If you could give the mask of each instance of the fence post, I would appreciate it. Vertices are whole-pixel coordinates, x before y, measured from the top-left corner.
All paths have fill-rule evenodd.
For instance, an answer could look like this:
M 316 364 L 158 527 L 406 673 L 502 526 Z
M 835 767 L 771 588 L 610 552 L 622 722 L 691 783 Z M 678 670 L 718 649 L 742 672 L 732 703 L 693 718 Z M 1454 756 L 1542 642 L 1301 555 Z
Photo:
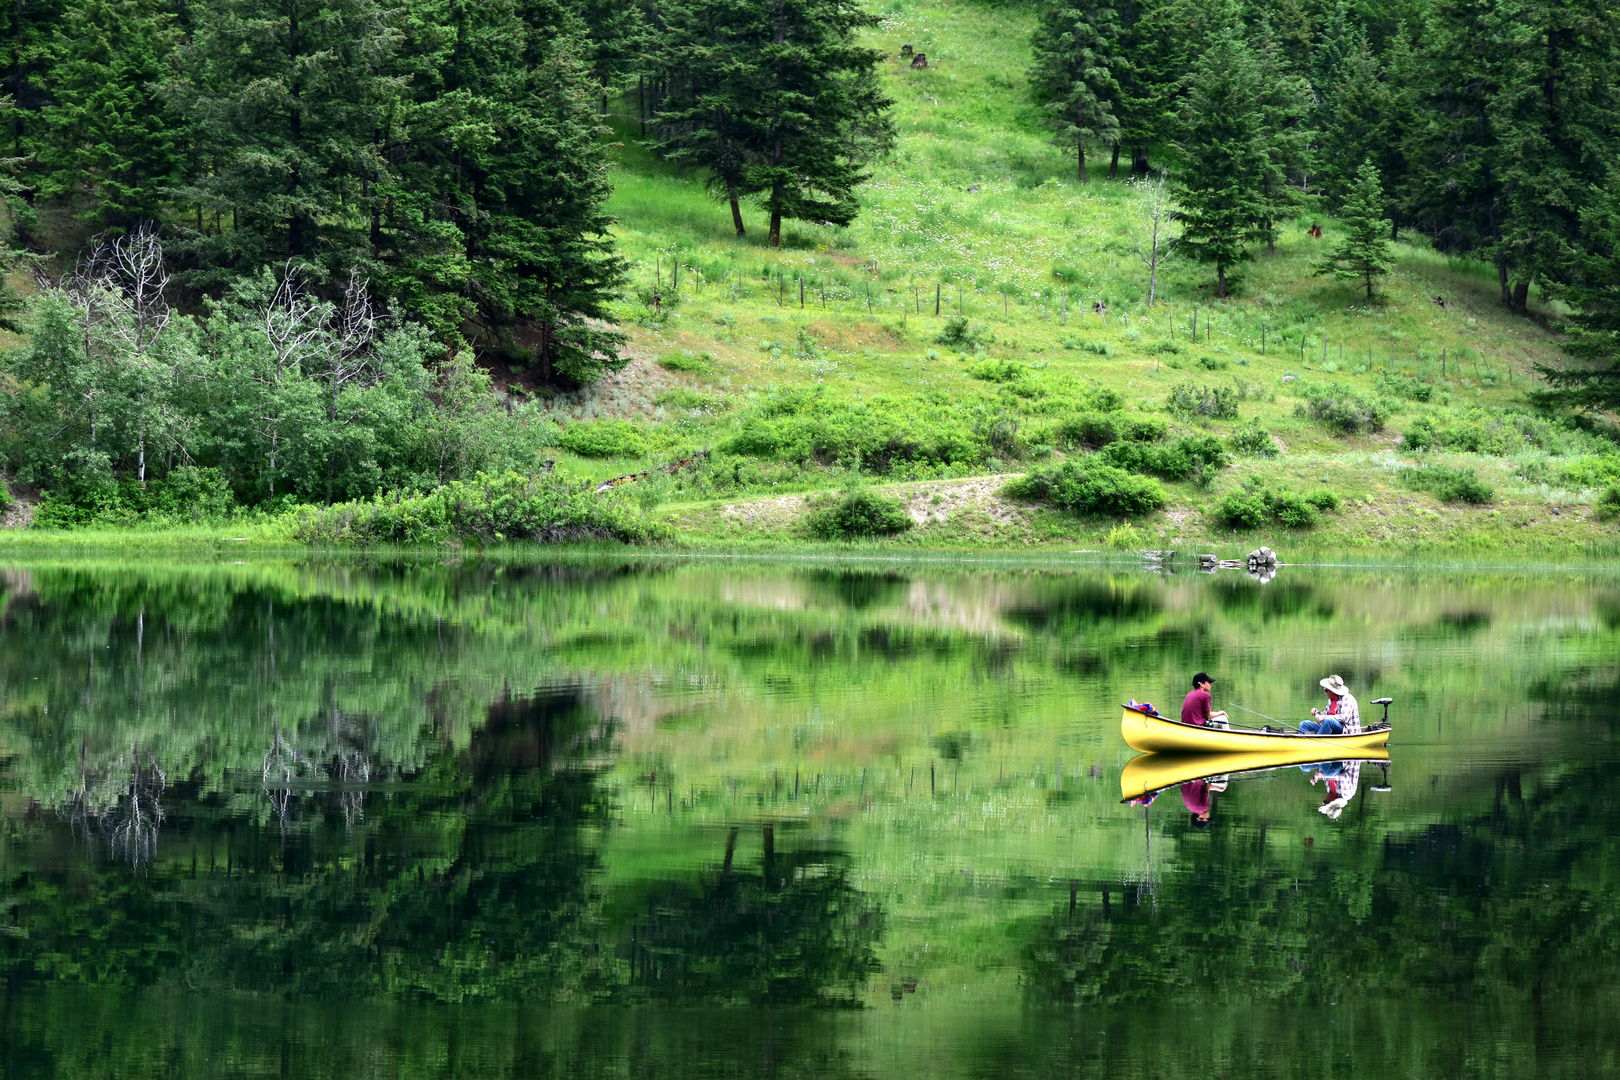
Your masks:
M 940 304 L 942 287 L 942 283 L 936 282 L 935 317 L 939 316 L 940 312 Z

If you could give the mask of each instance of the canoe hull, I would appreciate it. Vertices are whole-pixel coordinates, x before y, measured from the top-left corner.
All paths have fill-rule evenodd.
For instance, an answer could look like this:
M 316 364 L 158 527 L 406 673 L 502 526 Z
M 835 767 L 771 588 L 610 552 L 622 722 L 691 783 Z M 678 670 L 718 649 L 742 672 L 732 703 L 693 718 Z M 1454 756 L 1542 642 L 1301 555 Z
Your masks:
M 1124 767 L 1121 774 L 1122 800 L 1140 799 L 1153 792 L 1210 776 L 1261 772 L 1265 770 L 1303 765 L 1326 760 L 1351 760 L 1387 762 L 1390 754 L 1383 748 L 1341 752 L 1344 757 L 1324 756 L 1316 745 L 1300 745 L 1296 744 L 1264 752 L 1241 752 L 1186 754 L 1147 753 L 1131 759 Z
M 1349 735 L 1305 735 L 1295 732 L 1270 733 L 1247 729 L 1221 729 L 1187 724 L 1162 716 L 1156 717 L 1126 706 L 1122 711 L 1121 730 L 1127 745 L 1139 751 L 1161 753 L 1206 753 L 1269 752 L 1296 747 L 1307 756 L 1304 760 L 1331 760 L 1337 757 L 1353 757 L 1354 751 L 1382 747 L 1388 743 L 1389 728 Z

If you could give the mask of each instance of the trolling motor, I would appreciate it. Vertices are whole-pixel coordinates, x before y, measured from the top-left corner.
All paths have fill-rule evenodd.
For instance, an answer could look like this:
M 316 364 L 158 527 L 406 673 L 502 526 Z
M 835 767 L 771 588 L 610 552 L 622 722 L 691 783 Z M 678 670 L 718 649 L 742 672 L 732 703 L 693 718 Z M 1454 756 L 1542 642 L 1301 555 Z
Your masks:
M 1371 791 L 1381 793 L 1389 793 L 1392 789 L 1388 781 L 1388 762 L 1378 762 L 1382 777 L 1380 783 L 1371 786 Z
M 1372 704 L 1383 706 L 1383 714 L 1381 719 L 1377 724 L 1372 725 L 1372 729 L 1387 728 L 1390 726 L 1388 717 L 1389 707 L 1393 700 L 1390 696 L 1373 700 Z

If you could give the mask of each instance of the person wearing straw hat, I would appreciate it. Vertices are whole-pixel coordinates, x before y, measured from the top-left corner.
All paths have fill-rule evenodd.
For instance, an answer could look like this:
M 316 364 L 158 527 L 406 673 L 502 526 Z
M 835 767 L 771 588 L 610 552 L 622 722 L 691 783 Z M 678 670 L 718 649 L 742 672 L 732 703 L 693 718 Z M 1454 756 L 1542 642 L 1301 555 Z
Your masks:
M 1333 675 L 1321 680 L 1319 684 L 1327 694 L 1329 707 L 1325 710 L 1311 709 L 1313 719 L 1301 722 L 1298 730 L 1303 734 L 1318 734 L 1331 735 L 1360 733 L 1359 705 L 1340 676 Z

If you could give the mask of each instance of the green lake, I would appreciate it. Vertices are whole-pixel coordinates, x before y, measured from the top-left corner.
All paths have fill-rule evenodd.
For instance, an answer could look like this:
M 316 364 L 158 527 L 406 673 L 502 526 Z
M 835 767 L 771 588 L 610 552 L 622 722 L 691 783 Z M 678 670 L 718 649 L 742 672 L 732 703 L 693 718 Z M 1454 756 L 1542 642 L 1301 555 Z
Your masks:
M 1580 1077 L 1620 1074 L 1620 580 L 1602 569 L 1478 570 L 1286 566 L 1266 584 L 1234 571 L 917 564 L 838 565 L 755 560 L 503 562 L 450 561 L 44 562 L 0 568 L 0 1077 L 154 1077 L 1092 1077 Z M 1120 704 L 1134 696 L 1174 713 L 1196 669 L 1215 674 L 1215 706 L 1240 705 L 1293 726 L 1324 702 L 1317 680 L 1341 674 L 1370 722 L 1391 696 L 1389 765 L 1367 764 L 1338 816 L 1322 813 L 1327 780 L 1295 765 L 1226 779 L 1200 829 L 1175 785 L 1144 807 L 1124 800 Z

